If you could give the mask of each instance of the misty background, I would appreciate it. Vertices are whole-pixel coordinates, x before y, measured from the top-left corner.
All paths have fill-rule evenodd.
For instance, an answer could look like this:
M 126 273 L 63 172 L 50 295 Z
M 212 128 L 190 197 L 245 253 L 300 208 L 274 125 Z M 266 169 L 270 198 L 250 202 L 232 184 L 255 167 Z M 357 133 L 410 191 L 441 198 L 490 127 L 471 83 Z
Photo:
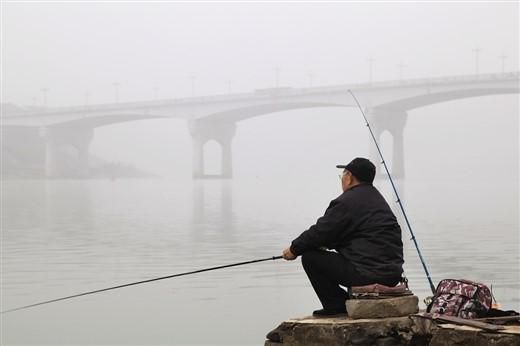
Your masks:
M 167 99 L 204 95 L 246 92 L 275 86 L 277 73 L 280 86 L 301 87 L 365 82 L 369 80 L 371 58 L 373 81 L 471 74 L 475 72 L 475 49 L 479 49 L 479 72 L 484 73 L 518 70 L 518 11 L 516 3 L 444 3 L 440 4 L 426 3 L 325 3 L 272 4 L 262 3 L 153 3 L 8 3 L 3 7 L 3 51 L 3 102 L 26 106 L 42 106 L 46 97 L 47 107 L 108 103 L 114 103 L 116 90 L 119 102 L 142 100 Z M 178 169 L 179 165 L 190 166 L 189 134 L 182 120 L 173 119 L 113 125 L 96 129 L 90 153 L 108 159 L 133 163 L 161 176 L 190 174 L 189 169 Z M 295 142 L 307 136 L 296 128 L 289 114 L 266 116 L 241 123 L 234 144 L 234 151 L 244 147 L 240 142 L 247 128 L 270 131 L 279 129 L 283 142 Z M 335 116 L 340 117 L 344 110 L 313 111 L 339 129 Z M 461 119 L 441 112 L 432 121 L 447 125 Z M 460 135 L 480 127 L 478 123 L 465 123 L 464 127 L 453 126 Z M 269 150 L 260 135 L 250 139 L 266 148 L 244 156 L 254 157 Z M 234 175 L 240 175 L 240 168 L 252 166 L 237 158 Z M 455 101 L 475 105 L 485 98 Z M 334 135 L 324 130 L 319 139 L 329 140 Z M 336 157 L 345 162 L 351 155 L 338 153 Z M 510 104 L 518 101 L 515 95 L 507 97 Z M 361 123 L 360 119 L 352 119 L 350 127 Z M 365 138 L 366 132 L 355 131 L 359 138 Z M 290 150 L 291 156 L 308 150 Z M 407 137 L 415 132 L 409 123 Z M 317 153 L 327 146 L 323 145 L 311 151 Z M 300 120 L 298 126 L 307 126 L 309 122 Z M 289 138 L 286 128 L 294 128 Z M 296 117 L 309 111 L 297 111 Z M 440 104 L 426 108 L 447 106 Z M 410 123 L 417 117 L 411 115 Z
M 515 72 L 519 70 L 519 7 L 517 2 L 489 3 L 196 3 L 52 2 L 30 3 L 5 2 L 1 3 L 2 114 L 7 108 L 38 109 L 235 94 L 276 87 L 307 87 L 467 75 Z M 121 283 L 239 261 L 278 255 L 289 242 L 313 223 L 341 191 L 335 165 L 368 154 L 372 145 L 359 110 L 339 107 L 293 110 L 273 113 L 238 122 L 233 142 L 233 180 L 192 180 L 192 140 L 185 119 L 149 119 L 95 128 L 89 154 L 103 161 L 128 165 L 148 174 L 146 179 L 22 179 L 2 176 L 2 309 Z M 435 281 L 446 277 L 467 278 L 492 284 L 502 307 L 520 310 L 519 246 L 519 94 L 467 98 L 441 103 L 409 111 L 404 136 L 405 179 L 398 181 L 404 202 Z M 278 262 L 136 288 L 2 316 L 2 344 L 262 344 L 266 333 L 284 319 L 309 314 L 319 303 L 298 262 Z M 402 219 L 408 273 L 412 288 L 421 300 L 428 294 L 427 284 Z M 214 141 L 206 146 L 206 171 L 212 173 L 220 170 L 220 148 Z M 395 199 L 385 178 L 376 183 L 390 203 Z M 385 157 L 392 157 L 391 139 L 385 133 L 380 142 Z

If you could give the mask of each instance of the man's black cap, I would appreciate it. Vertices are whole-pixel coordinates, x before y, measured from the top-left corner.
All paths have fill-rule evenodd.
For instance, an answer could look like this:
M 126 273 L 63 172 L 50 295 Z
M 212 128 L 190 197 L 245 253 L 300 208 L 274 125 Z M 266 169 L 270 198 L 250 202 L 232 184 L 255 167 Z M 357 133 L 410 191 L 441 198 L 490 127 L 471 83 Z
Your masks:
M 337 165 L 336 168 L 342 168 L 349 171 L 361 182 L 372 183 L 375 177 L 376 169 L 373 163 L 367 159 L 358 157 L 352 160 L 349 164 L 345 165 Z

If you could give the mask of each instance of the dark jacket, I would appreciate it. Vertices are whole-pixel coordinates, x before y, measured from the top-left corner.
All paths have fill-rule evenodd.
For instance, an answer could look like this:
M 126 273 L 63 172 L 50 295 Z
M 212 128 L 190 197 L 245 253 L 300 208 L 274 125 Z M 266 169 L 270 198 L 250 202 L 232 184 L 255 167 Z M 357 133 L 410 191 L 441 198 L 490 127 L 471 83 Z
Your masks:
M 316 223 L 294 240 L 291 245 L 291 251 L 296 255 L 300 255 L 307 251 L 324 247 L 334 249 L 344 256 L 352 263 L 359 273 L 371 279 L 392 279 L 401 277 L 403 261 L 403 246 L 401 238 L 401 230 L 396 218 L 384 198 L 373 185 L 363 183 L 349 189 L 337 198 L 331 201 L 324 215 L 318 219 Z

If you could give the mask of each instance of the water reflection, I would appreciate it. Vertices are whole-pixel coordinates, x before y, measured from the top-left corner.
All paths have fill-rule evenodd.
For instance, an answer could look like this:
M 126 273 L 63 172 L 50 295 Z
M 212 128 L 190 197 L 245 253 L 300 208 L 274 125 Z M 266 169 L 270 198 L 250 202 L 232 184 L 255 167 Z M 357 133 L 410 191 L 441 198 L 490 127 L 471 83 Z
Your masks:
M 41 227 L 41 225 L 46 223 L 46 211 L 45 209 L 47 194 L 44 181 L 32 181 L 28 180 L 21 184 L 18 182 L 6 180 L 2 182 L 2 191 L 1 195 L 2 201 L 2 221 L 3 231 L 10 231 L 4 233 L 4 236 L 17 236 L 17 232 L 9 232 L 21 229 L 22 230 L 29 228 Z
M 176 273 L 275 255 L 290 241 L 320 216 L 330 195 L 335 198 L 336 186 L 330 191 L 326 182 L 294 178 L 291 183 L 259 179 L 179 181 L 155 180 L 81 181 L 4 181 L 1 256 L 3 307 L 8 308 L 109 286 Z M 257 344 L 276 320 L 307 314 L 319 304 L 299 262 L 273 261 L 165 281 L 41 307 L 6 319 L 2 330 L 5 344 L 61 344 L 111 344 L 247 344 Z M 445 277 L 466 278 L 492 283 L 497 299 L 507 308 L 518 309 L 518 194 L 507 184 L 498 184 L 475 191 L 473 183 L 436 181 L 416 182 L 407 180 L 405 194 L 403 181 L 397 186 L 435 283 Z M 428 285 L 407 230 L 402 222 L 406 271 L 413 291 L 422 298 L 429 294 Z M 401 215 L 388 181 L 383 180 L 376 183 L 397 214 Z M 237 336 L 236 325 L 241 324 L 244 305 L 256 313 L 248 316 L 252 322 Z M 200 325 L 204 325 L 208 333 L 200 334 Z M 491 204 L 478 198 L 484 194 Z
M 221 179 L 203 179 L 193 181 L 193 185 L 192 216 L 191 215 L 193 233 L 197 240 L 204 240 L 204 236 L 209 232 L 213 232 L 219 234 L 222 239 L 231 240 L 235 230 L 235 216 L 233 210 L 233 181 Z
M 84 180 L 67 180 L 63 181 L 51 180 L 43 180 L 45 196 L 45 202 L 43 210 L 45 211 L 45 226 L 51 233 L 55 233 L 56 237 L 83 237 L 93 229 L 93 225 L 92 204 L 90 186 L 88 182 Z

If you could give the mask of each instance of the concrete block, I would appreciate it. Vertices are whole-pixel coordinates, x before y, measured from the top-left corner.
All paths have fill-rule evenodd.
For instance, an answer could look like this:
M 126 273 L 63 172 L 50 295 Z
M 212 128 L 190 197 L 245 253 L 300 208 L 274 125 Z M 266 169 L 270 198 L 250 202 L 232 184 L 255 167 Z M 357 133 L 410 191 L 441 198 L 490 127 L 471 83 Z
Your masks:
M 346 307 L 349 317 L 353 319 L 376 318 L 382 318 L 406 316 L 418 312 L 418 297 L 413 295 L 406 296 L 380 299 L 350 299 L 346 301 Z

